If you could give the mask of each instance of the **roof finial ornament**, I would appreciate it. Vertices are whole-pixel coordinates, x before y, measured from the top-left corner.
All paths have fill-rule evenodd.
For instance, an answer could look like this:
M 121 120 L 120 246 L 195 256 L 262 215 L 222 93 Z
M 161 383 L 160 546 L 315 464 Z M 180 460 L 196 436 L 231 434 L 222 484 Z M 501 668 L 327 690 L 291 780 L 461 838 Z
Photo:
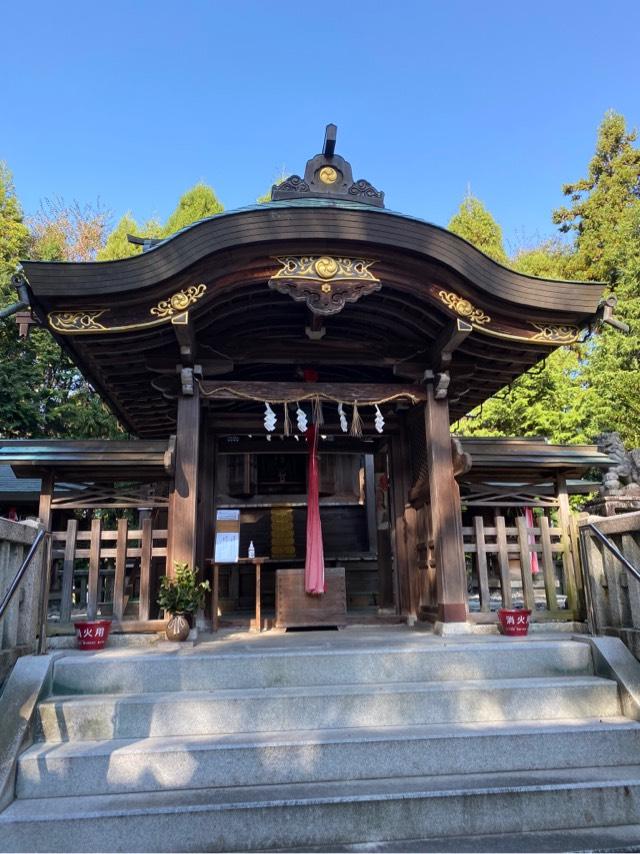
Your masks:
M 327 158 L 334 157 L 337 134 L 337 126 L 333 124 L 329 124 L 326 126 L 323 150 L 323 155 Z
M 361 179 L 354 182 L 351 166 L 346 160 L 335 153 L 337 126 L 329 123 L 326 127 L 322 153 L 308 160 L 303 178 L 294 174 L 280 184 L 272 186 L 271 201 L 301 198 L 319 198 L 344 200 L 384 208 L 384 193 L 375 189 L 368 181 Z

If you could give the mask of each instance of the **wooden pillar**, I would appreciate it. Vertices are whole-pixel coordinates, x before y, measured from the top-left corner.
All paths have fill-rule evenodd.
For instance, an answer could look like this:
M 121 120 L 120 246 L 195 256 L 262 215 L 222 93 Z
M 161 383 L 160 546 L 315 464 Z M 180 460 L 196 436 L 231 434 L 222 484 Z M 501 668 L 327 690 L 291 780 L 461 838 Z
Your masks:
M 399 612 L 411 619 L 415 619 L 416 615 L 411 595 L 410 566 L 410 557 L 407 544 L 405 510 L 407 503 L 409 487 L 406 469 L 409 463 L 404 433 L 402 429 L 400 435 L 392 437 L 391 462 L 391 496 L 390 509 L 393 526 L 394 558 L 394 565 L 397 596 L 396 607 Z
M 52 501 L 54 489 L 54 478 L 53 473 L 49 472 L 42 476 L 41 486 L 41 490 L 39 502 L 39 518 L 40 522 L 46 531 L 51 531 L 52 507 Z
M 560 525 L 562 532 L 564 574 L 565 572 L 565 589 L 568 607 L 575 612 L 580 611 L 577 580 L 577 570 L 572 539 L 573 528 L 572 523 L 572 516 L 569 501 L 566 476 L 559 473 L 556 477 L 556 487 L 558 503 L 558 513 Z
M 178 401 L 175 474 L 174 483 L 170 498 L 170 510 L 169 517 L 171 550 L 166 574 L 172 574 L 174 562 L 187 562 L 193 569 L 196 561 L 196 547 L 198 503 L 198 473 L 200 422 L 200 406 L 198 385 L 194 383 L 192 395 L 180 395 Z
M 196 545 L 196 564 L 200 570 L 204 569 L 206 561 L 213 559 L 216 518 L 215 498 L 216 438 L 212 431 L 209 419 L 204 418 L 202 425 L 202 438 L 199 457 L 198 494 L 198 515 Z
M 443 622 L 461 622 L 467 620 L 467 586 L 459 489 L 453 473 L 448 399 L 435 399 L 433 384 L 427 384 L 427 402 L 425 406 L 425 426 L 431 510 L 438 597 L 438 617 Z

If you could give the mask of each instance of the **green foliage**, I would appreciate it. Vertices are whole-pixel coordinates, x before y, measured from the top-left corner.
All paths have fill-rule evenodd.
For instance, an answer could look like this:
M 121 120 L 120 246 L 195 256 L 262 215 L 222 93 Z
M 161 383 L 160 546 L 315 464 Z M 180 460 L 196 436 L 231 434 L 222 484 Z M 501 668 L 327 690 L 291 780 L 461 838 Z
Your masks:
M 127 237 L 128 234 L 136 234 L 138 228 L 136 223 L 130 213 L 126 213 L 121 218 L 113 230 L 109 235 L 103 247 L 97 252 L 97 261 L 105 261 L 119 259 L 123 259 L 138 254 L 142 251 L 142 247 L 128 242 Z
M 469 193 L 462 202 L 458 211 L 451 219 L 448 225 L 448 229 L 471 243 L 491 258 L 503 264 L 507 264 L 507 257 L 504 247 L 502 229 L 480 200 Z
M 545 363 L 536 367 L 516 380 L 509 393 L 501 394 L 488 400 L 480 410 L 470 413 L 471 417 L 461 419 L 456 430 L 463 435 L 490 436 L 520 436 L 524 437 L 547 436 L 552 442 L 565 443 L 581 443 L 592 439 L 591 416 L 588 391 L 581 380 L 582 356 L 579 347 L 560 349 L 549 356 Z
M 161 577 L 160 590 L 156 603 L 169 614 L 186 613 L 192 613 L 203 606 L 205 595 L 210 590 L 209 581 L 197 582 L 197 570 L 191 570 L 188 563 L 175 562 L 175 579 L 165 575 Z
M 129 243 L 126 238 L 127 232 L 148 237 L 166 236 L 198 219 L 220 212 L 222 208 L 211 189 L 201 183 L 185 194 L 164 227 L 156 220 L 149 221 L 140 229 L 131 214 L 125 214 L 107 238 L 108 213 L 100 206 L 69 204 L 59 197 L 44 200 L 35 215 L 25 225 L 8 168 L 0 163 L 0 307 L 18 299 L 11 287 L 10 279 L 21 258 L 54 261 L 75 261 L 110 260 L 129 257 L 141 252 L 141 247 Z M 18 438 L 57 437 L 82 438 L 113 438 L 123 435 L 116 419 L 46 330 L 33 328 L 27 340 L 18 338 L 16 323 L 10 318 L 0 323 L 0 436 Z
M 20 339 L 15 321 L 11 317 L 0 322 L 0 436 L 13 438 L 56 437 L 99 438 L 115 436 L 118 432 L 117 422 L 46 330 L 32 329 L 28 340 Z M 31 231 L 24 224 L 8 170 L 3 166 L 0 170 L 0 302 L 5 305 L 18 299 L 9 284 L 9 278 L 24 255 L 44 260 L 89 260 L 94 257 L 103 238 L 107 215 L 102 209 L 65 204 L 61 199 L 44 202 L 34 218 L 30 221 Z
M 640 150 L 632 145 L 637 136 L 636 131 L 627 132 L 624 116 L 610 110 L 599 127 L 595 154 L 589 165 L 587 178 L 563 186 L 563 193 L 571 199 L 571 205 L 558 208 L 552 215 L 553 222 L 560 226 L 561 231 L 575 233 L 575 251 L 568 266 L 574 278 L 605 281 L 615 285 L 618 259 L 624 237 L 618 227 L 627 208 L 640 198 Z
M 17 300 L 17 296 L 12 290 L 10 284 L 11 277 L 15 271 L 16 262 L 24 253 L 28 244 L 29 232 L 24 222 L 21 208 L 14 189 L 11 173 L 5 163 L 0 162 L 0 308 Z
M 176 208 L 165 224 L 162 230 L 162 236 L 168 236 L 197 221 L 222 212 L 224 208 L 217 198 L 212 188 L 201 182 L 182 195 Z
M 591 390 L 593 434 L 612 429 L 618 430 L 627 447 L 640 447 L 640 200 L 626 210 L 619 224 L 619 242 L 616 254 L 612 256 L 615 271 L 617 306 L 616 317 L 630 325 L 630 332 L 626 335 L 606 325 L 593 342 L 584 373 L 584 379 Z
M 569 265 L 572 258 L 572 249 L 564 243 L 556 239 L 549 239 L 534 246 L 518 250 L 511 260 L 509 266 L 522 273 L 540 278 L 566 280 L 570 278 Z
M 109 235 L 104 245 L 98 252 L 96 257 L 97 261 L 105 261 L 123 259 L 142 253 L 142 245 L 130 243 L 127 238 L 128 234 L 144 237 L 160 237 L 162 233 L 162 227 L 159 221 L 154 219 L 148 221 L 143 227 L 139 228 L 133 216 L 129 212 L 122 216 L 114 229 Z
M 593 441 L 601 431 L 617 429 L 628 447 L 638 447 L 640 443 L 640 151 L 634 145 L 636 132 L 627 133 L 624 117 L 609 111 L 600 126 L 595 154 L 590 163 L 587 178 L 563 187 L 563 192 L 571 198 L 571 206 L 555 210 L 553 220 L 563 232 L 574 235 L 572 246 L 553 240 L 517 252 L 511 265 L 522 272 L 547 278 L 606 280 L 619 301 L 615 316 L 631 325 L 628 336 L 607 326 L 585 345 L 559 349 L 551 355 L 540 372 L 535 369 L 517 380 L 510 393 L 487 401 L 475 419 L 463 419 L 459 426 L 462 433 L 474 435 L 544 435 L 557 442 Z

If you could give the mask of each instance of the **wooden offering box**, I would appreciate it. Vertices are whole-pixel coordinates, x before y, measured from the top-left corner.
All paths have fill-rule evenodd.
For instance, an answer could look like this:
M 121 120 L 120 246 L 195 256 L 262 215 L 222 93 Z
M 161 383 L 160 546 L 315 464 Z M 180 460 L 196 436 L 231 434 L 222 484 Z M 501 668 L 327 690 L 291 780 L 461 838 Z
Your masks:
M 276 628 L 296 628 L 320 626 L 346 626 L 346 584 L 344 567 L 325 568 L 325 578 L 326 592 L 320 596 L 307 595 L 304 588 L 304 569 L 281 569 L 276 572 Z

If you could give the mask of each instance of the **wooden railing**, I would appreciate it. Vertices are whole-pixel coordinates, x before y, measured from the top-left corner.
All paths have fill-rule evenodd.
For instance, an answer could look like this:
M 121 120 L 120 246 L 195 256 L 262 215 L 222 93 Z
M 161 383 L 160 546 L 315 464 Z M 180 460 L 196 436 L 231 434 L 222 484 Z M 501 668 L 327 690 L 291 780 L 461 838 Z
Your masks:
M 590 516 L 578 521 L 588 595 L 588 606 L 590 628 L 594 633 L 618 636 L 640 660 L 640 583 L 624 564 L 595 534 L 588 525 L 592 522 L 598 530 L 630 564 L 640 571 L 640 512 L 633 512 L 605 518 Z
M 19 655 L 30 654 L 35 651 L 40 619 L 39 606 L 42 601 L 42 570 L 44 549 L 42 544 L 31 561 L 7 605 L 0 623 L 0 684 Z M 5 599 L 37 535 L 39 529 L 34 525 L 0 519 L 0 600 Z
M 98 615 L 113 618 L 115 624 L 126 623 L 128 630 L 136 630 L 138 625 L 151 621 L 156 581 L 166 571 L 167 529 L 154 529 L 151 518 L 144 519 L 139 527 L 131 528 L 126 518 L 117 519 L 117 530 L 106 530 L 100 518 L 92 518 L 90 530 L 79 530 L 79 520 L 73 518 L 68 521 L 66 530 L 52 531 L 52 567 L 49 597 L 49 623 L 58 625 L 60 631 L 68 630 L 70 621 L 86 615 L 91 619 Z
M 538 516 L 534 527 L 528 527 L 525 517 L 518 517 L 515 525 L 507 526 L 504 516 L 496 516 L 494 525 L 486 525 L 482 517 L 476 515 L 471 526 L 463 527 L 464 548 L 470 574 L 470 609 L 486 614 L 500 607 L 509 608 L 521 606 L 533 610 L 532 619 L 574 620 L 582 617 L 582 585 L 577 558 L 572 547 L 571 532 L 552 526 L 547 516 Z M 532 554 L 538 557 L 538 573 L 532 571 Z

